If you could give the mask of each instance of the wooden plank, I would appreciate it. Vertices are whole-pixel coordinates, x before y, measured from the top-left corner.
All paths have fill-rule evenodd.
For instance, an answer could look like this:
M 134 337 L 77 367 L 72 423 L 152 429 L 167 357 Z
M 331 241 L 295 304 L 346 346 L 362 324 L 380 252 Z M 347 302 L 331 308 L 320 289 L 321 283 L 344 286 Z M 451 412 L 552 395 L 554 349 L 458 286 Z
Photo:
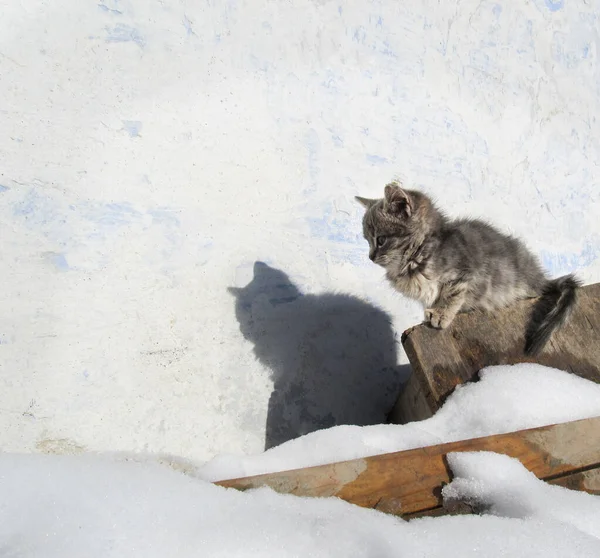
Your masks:
M 452 478 L 445 457 L 449 452 L 474 451 L 492 451 L 518 458 L 525 467 L 542 479 L 552 479 L 600 466 L 600 417 L 589 419 L 427 447 L 308 468 L 221 481 L 216 484 L 241 490 L 269 486 L 279 492 L 301 496 L 324 497 L 336 496 L 354 504 L 398 515 L 407 516 L 442 506 L 441 487 Z M 579 487 L 593 480 L 581 478 Z
M 600 495 L 600 466 L 567 475 L 562 476 L 548 480 L 549 483 L 565 487 L 574 490 L 583 491 L 591 494 Z
M 404 424 L 416 419 L 421 420 L 431 417 L 434 413 L 426 397 L 422 386 L 416 374 L 412 373 L 404 386 L 394 406 L 388 416 L 388 422 L 395 424 Z
M 434 412 L 440 407 L 456 385 L 472 380 L 482 367 L 500 364 L 513 364 L 523 362 L 536 362 L 570 372 L 600 384 L 600 283 L 580 288 L 576 306 L 568 322 L 554 334 L 550 342 L 536 359 L 523 355 L 524 336 L 534 300 L 523 301 L 492 314 L 478 311 L 458 315 L 447 330 L 437 330 L 425 325 L 419 325 L 404 332 L 402 339 L 403 346 L 410 361 L 415 379 L 420 385 L 429 408 Z M 429 416 L 422 406 L 412 406 L 409 402 L 403 412 L 403 421 L 418 420 Z

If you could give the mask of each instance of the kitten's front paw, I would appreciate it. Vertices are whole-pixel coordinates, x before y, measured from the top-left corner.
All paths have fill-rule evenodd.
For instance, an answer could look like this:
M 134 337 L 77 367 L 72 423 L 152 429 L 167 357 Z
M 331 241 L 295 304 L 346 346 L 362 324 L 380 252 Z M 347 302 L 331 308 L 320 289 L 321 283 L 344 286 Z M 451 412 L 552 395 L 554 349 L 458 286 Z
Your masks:
M 446 312 L 446 311 L 435 308 L 425 309 L 425 322 L 429 323 L 433 327 L 437 329 L 444 329 L 448 327 L 452 321 L 455 316 Z

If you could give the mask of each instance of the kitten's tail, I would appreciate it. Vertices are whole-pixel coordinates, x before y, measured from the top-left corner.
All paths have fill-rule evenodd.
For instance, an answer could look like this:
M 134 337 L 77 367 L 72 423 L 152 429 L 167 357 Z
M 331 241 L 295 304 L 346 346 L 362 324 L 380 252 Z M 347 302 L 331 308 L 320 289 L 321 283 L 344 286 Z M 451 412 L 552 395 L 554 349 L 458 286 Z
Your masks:
M 542 292 L 541 296 L 534 307 L 526 336 L 525 354 L 533 356 L 539 353 L 550 339 L 553 331 L 564 324 L 573 309 L 577 296 L 576 292 L 582 283 L 573 275 L 567 275 L 556 279 L 548 281 Z

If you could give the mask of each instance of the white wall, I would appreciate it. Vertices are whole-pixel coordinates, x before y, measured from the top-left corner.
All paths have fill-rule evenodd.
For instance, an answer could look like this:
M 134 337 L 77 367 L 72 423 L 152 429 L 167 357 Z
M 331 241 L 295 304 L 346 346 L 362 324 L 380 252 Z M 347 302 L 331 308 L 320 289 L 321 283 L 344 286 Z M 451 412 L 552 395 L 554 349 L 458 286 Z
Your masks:
M 267 420 L 271 442 L 336 422 L 370 423 L 382 420 L 398 389 L 406 360 L 380 308 L 391 313 L 396 334 L 421 319 L 420 307 L 392 293 L 371 261 L 360 233 L 361 209 L 352 201 L 353 195 L 378 196 L 387 180 L 398 175 L 433 194 L 449 213 L 484 216 L 526 239 L 554 276 L 576 270 L 588 283 L 600 278 L 600 130 L 599 1 L 554 0 L 433 2 L 361 1 L 172 0 L 22 1 L 0 0 L 0 272 L 0 449 L 15 451 L 133 450 L 170 453 L 202 460 L 221 452 L 257 452 L 264 447 Z

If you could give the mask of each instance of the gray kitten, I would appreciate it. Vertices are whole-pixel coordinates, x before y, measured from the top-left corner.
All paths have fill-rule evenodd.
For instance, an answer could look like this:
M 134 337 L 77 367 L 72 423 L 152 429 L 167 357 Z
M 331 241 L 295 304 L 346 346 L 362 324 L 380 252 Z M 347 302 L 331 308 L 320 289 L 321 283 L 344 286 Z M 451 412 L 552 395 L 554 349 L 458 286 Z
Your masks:
M 467 219 L 448 220 L 434 205 L 430 198 L 420 192 L 401 188 L 399 184 L 393 182 L 385 187 L 383 199 L 356 198 L 366 209 L 363 221 L 363 234 L 369 245 L 369 259 L 386 269 L 388 279 L 399 292 L 422 303 L 425 308 L 425 321 L 435 328 L 445 329 L 453 320 L 457 313 L 477 309 L 489 311 L 506 306 L 520 299 L 541 297 L 533 312 L 525 342 L 525 353 L 534 355 L 543 349 L 554 330 L 566 320 L 576 300 L 576 290 L 581 284 L 572 274 L 552 280 L 546 276 L 537 259 L 520 240 L 500 232 L 482 221 Z

